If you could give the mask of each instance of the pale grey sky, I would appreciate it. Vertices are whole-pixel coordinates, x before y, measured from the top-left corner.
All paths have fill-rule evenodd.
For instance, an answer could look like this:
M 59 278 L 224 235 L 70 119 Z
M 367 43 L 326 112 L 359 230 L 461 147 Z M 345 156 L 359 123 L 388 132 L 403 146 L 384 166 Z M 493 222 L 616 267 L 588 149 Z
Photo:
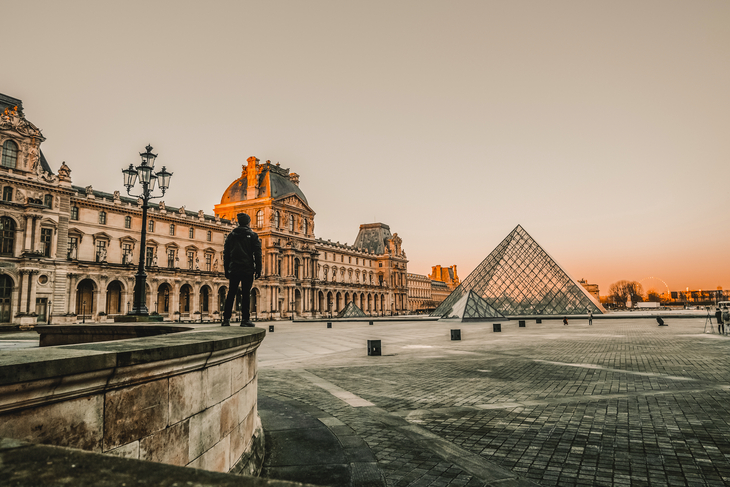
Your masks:
M 65 160 L 75 184 L 105 191 L 123 190 L 121 172 L 149 142 L 159 154 L 158 163 L 175 173 L 165 202 L 210 213 L 249 155 L 280 163 L 301 175 L 301 186 L 316 213 L 316 236 L 352 244 L 361 223 L 383 221 L 403 238 L 411 272 L 427 274 L 432 265 L 458 265 L 462 279 L 519 223 L 573 276 L 600 284 L 602 293 L 616 280 L 660 276 L 672 289 L 730 287 L 729 230 L 730 167 L 730 3 L 726 1 L 381 1 L 353 2 L 327 1 L 40 1 L 6 2 L 1 7 L 3 68 L 0 72 L 0 92 L 23 99 L 26 115 L 48 138 L 42 147 L 54 171 Z

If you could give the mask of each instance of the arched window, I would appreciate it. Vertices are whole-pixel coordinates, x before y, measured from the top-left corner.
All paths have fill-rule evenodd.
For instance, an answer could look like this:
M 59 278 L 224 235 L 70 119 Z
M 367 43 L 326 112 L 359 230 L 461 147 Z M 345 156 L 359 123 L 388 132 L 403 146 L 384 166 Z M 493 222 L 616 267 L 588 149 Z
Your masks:
M 8 139 L 3 145 L 2 158 L 2 166 L 10 168 L 15 168 L 17 160 L 18 147 L 16 143 Z
M 132 222 L 131 216 L 127 215 L 126 217 L 125 215 L 125 222 L 124 226 L 126 229 L 130 229 L 131 227 L 131 220 Z
M 290 215 L 289 218 L 288 227 L 289 225 L 289 231 L 292 232 L 294 231 L 294 215 Z
M 0 220 L 0 254 L 7 255 L 12 255 L 13 253 L 15 230 L 15 224 L 14 220 L 8 217 L 2 217 Z
M 263 228 L 264 220 L 264 214 L 262 210 L 258 210 L 256 214 L 256 224 L 257 228 Z
M 307 235 L 308 231 L 308 221 L 305 217 L 302 222 L 303 232 L 304 235 Z
M 275 211 L 274 216 L 274 227 L 275 229 L 279 229 L 280 225 L 280 213 L 279 211 Z

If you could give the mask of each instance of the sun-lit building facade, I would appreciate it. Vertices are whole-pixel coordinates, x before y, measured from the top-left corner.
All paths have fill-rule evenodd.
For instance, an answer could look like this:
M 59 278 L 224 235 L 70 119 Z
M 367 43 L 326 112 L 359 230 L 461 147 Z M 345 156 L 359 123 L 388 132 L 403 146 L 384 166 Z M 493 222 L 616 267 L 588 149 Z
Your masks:
M 0 323 L 36 324 L 49 322 L 112 321 L 115 316 L 126 314 L 131 308 L 140 253 L 144 256 L 147 274 L 146 303 L 149 311 L 168 320 L 217 320 L 220 316 L 229 284 L 223 273 L 223 248 L 226 236 L 234 227 L 235 215 L 243 210 L 251 215 L 251 226 L 261 237 L 263 245 L 263 276 L 255 282 L 251 298 L 253 318 L 265 319 L 324 316 L 341 311 L 351 301 L 369 315 L 399 314 L 407 311 L 407 260 L 400 237 L 382 223 L 362 225 L 354 245 L 346 245 L 315 237 L 314 214 L 298 184 L 299 176 L 277 166 L 250 157 L 241 177 L 227 188 L 213 215 L 166 205 L 164 201 L 149 204 L 145 250 L 139 248 L 142 220 L 142 201 L 119 193 L 72 185 L 71 168 L 63 161 L 54 172 L 39 147 L 46 137 L 24 115 L 21 100 L 0 94 L 0 317 Z
M 368 315 L 388 315 L 404 313 L 408 310 L 407 289 L 407 260 L 399 235 L 391 233 L 388 225 L 377 223 L 361 225 L 353 246 L 315 237 L 314 213 L 299 185 L 299 175 L 270 162 L 262 163 L 255 157 L 249 157 L 240 177 L 231 183 L 214 209 L 216 216 L 223 219 L 235 220 L 237 213 L 247 213 L 251 218 L 251 227 L 259 236 L 262 242 L 262 278 L 255 281 L 252 291 L 252 313 L 261 318 L 335 316 L 351 301 Z

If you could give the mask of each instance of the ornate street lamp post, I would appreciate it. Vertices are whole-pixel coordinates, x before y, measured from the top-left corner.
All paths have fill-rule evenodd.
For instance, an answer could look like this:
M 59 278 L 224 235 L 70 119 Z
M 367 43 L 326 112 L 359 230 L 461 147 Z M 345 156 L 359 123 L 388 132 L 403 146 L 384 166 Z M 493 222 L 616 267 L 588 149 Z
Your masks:
M 162 197 L 168 189 L 172 173 L 168 172 L 164 166 L 160 172 L 153 173 L 155 160 L 158 154 L 152 154 L 152 147 L 147 144 L 145 153 L 140 153 L 141 159 L 141 164 L 135 168 L 131 163 L 127 169 L 122 170 L 128 195 L 142 199 L 143 203 L 142 210 L 142 223 L 140 245 L 140 253 L 138 269 L 135 279 L 134 301 L 132 311 L 128 314 L 138 316 L 148 316 L 149 312 L 146 306 L 145 292 L 146 284 L 145 262 L 146 252 L 147 214 L 149 200 Z M 138 175 L 141 186 L 141 194 L 133 196 L 130 192 L 135 185 Z M 152 196 L 156 183 L 162 192 L 162 196 Z

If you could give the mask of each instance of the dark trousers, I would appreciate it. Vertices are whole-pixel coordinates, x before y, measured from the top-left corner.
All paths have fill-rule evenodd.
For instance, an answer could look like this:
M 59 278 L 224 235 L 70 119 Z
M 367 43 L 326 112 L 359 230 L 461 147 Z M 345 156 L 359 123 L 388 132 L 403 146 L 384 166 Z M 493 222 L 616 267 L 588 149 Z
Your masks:
M 242 322 L 250 321 L 250 294 L 254 278 L 253 273 L 249 274 L 243 275 L 232 275 L 229 279 L 229 287 L 225 304 L 223 319 L 226 320 L 230 320 L 232 314 L 233 304 L 240 284 L 242 292 L 241 302 Z

